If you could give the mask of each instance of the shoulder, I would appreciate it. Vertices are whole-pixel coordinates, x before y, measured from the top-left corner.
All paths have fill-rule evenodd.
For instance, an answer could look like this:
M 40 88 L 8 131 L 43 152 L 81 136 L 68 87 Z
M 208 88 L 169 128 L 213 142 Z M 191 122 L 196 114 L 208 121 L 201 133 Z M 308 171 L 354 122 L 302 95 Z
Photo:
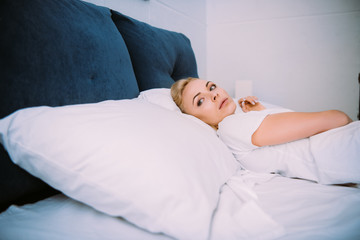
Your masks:
M 256 130 L 259 126 L 263 120 L 269 113 L 261 111 L 251 112 L 244 114 L 234 114 L 227 117 L 221 122 L 219 123 L 219 127 L 217 131 L 217 134 L 222 141 L 229 147 L 236 150 L 241 151 L 249 150 L 254 148 L 254 147 L 251 141 L 252 135 Z

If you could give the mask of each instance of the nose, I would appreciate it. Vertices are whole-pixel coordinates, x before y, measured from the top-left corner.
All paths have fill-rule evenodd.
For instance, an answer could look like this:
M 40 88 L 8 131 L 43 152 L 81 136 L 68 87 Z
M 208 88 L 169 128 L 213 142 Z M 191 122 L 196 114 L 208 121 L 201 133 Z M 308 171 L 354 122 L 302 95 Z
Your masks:
M 211 95 L 211 99 L 214 103 L 216 101 L 219 95 L 217 91 L 213 91 Z

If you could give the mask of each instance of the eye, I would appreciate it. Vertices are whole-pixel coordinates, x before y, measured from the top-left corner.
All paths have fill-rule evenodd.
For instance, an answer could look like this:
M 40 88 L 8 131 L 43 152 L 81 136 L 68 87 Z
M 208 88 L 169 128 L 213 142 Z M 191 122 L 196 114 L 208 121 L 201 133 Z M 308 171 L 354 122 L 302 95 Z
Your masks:
M 209 89 L 210 89 L 210 91 L 214 90 L 216 88 L 216 84 L 212 84 Z
M 200 98 L 197 102 L 197 105 L 198 107 L 201 106 L 204 100 L 202 97 L 201 100 Z

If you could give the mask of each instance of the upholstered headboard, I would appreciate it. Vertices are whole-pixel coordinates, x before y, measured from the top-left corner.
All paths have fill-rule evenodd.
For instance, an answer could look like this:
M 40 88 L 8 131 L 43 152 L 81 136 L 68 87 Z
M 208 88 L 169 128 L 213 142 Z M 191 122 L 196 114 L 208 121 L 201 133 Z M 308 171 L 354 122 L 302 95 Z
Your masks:
M 189 39 L 182 34 L 153 27 L 112 10 L 77 0 L 6 0 L 0 2 L 0 70 L 1 74 L 0 87 L 0 119 L 21 108 L 44 105 L 55 106 L 97 102 L 110 99 L 136 98 L 140 91 L 152 88 L 170 87 L 173 81 L 189 76 L 197 77 L 196 60 Z M 0 146 L 0 212 L 12 203 L 21 204 L 38 200 L 57 192 L 43 182 L 13 164 L 4 149 Z

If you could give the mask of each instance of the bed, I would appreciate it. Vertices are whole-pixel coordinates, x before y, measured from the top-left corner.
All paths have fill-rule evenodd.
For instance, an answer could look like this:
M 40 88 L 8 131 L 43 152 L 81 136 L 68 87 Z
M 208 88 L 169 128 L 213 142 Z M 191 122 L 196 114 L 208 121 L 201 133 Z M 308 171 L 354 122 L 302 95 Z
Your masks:
M 0 154 L 1 188 L 0 239 L 12 240 L 31 239 L 139 239 L 143 240 L 194 239 L 360 239 L 360 190 L 357 186 L 327 185 L 307 180 L 284 177 L 277 174 L 256 173 L 243 168 L 217 136 L 213 129 L 195 118 L 181 113 L 171 99 L 169 88 L 174 81 L 188 77 L 198 77 L 196 61 L 190 40 L 183 34 L 154 27 L 107 8 L 76 0 L 10 0 L 1 2 L 0 38 L 0 67 L 2 75 L 0 83 Z

